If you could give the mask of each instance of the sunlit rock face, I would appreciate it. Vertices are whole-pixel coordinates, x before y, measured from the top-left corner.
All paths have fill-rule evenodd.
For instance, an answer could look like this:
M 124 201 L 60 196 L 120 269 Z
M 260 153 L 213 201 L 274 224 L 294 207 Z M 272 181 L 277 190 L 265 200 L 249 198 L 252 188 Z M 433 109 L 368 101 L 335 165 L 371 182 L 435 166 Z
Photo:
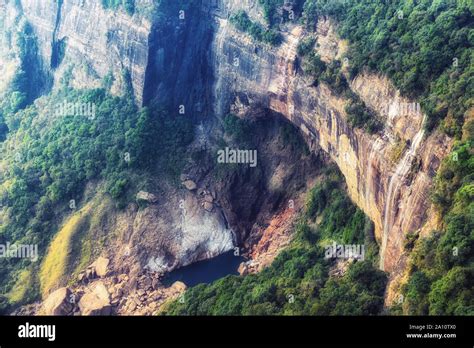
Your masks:
M 214 257 L 234 248 L 234 237 L 220 208 L 215 206 L 211 213 L 206 211 L 201 205 L 194 194 L 189 193 L 173 192 L 174 196 L 155 204 L 151 204 L 145 208 L 139 209 L 132 205 L 123 213 L 114 216 L 110 229 L 120 237 L 117 241 L 119 248 L 114 254 L 114 265 L 117 269 L 126 264 L 135 264 L 150 271 L 162 273 L 202 260 Z
M 415 102 L 402 97 L 385 77 L 366 72 L 359 75 L 350 82 L 351 89 L 359 95 L 378 115 L 384 123 L 384 129 L 380 133 L 372 135 L 348 125 L 344 99 L 336 95 L 323 83 L 316 87 L 311 86 L 311 81 L 303 76 L 296 53 L 298 43 L 306 33 L 299 25 L 289 25 L 284 33 L 285 41 L 280 47 L 274 48 L 254 42 L 246 35 L 234 29 L 228 20 L 228 13 L 246 7 L 233 1 L 215 3 L 216 34 L 212 45 L 213 65 L 216 78 L 214 86 L 214 107 L 217 114 L 222 115 L 231 110 L 243 114 L 252 109 L 266 108 L 280 113 L 301 129 L 310 144 L 323 150 L 336 162 L 345 177 L 349 194 L 353 201 L 374 221 L 376 237 L 381 247 L 381 268 L 395 275 L 404 269 L 403 241 L 407 232 L 419 230 L 426 220 L 430 205 L 430 188 L 441 159 L 448 153 L 450 141 L 439 133 L 425 135 L 422 126 L 424 116 L 416 106 Z M 322 19 L 318 27 L 318 45 L 321 57 L 327 61 L 341 57 L 346 44 L 336 38 L 332 22 Z

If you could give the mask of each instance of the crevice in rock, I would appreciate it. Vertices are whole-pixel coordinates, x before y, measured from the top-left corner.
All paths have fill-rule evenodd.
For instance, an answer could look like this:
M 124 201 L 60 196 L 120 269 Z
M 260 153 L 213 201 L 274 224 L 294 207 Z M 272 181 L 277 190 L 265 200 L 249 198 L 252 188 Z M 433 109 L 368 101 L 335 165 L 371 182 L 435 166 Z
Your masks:
M 64 57 L 66 45 L 66 38 L 59 40 L 57 38 L 57 34 L 61 20 L 61 16 L 62 10 L 63 0 L 57 0 L 57 11 L 56 15 L 55 24 L 52 35 L 52 47 L 50 67 L 54 70 L 59 67 Z

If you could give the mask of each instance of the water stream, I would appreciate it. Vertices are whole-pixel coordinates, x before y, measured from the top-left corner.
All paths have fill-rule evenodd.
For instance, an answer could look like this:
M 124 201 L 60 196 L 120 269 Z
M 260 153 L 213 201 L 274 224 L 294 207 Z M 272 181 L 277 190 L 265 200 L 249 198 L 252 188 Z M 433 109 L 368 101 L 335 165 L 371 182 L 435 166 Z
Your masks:
M 424 124 L 426 116 L 424 116 L 421 125 L 420 130 L 417 132 L 412 141 L 410 147 L 405 153 L 399 163 L 398 163 L 394 173 L 390 178 L 384 208 L 384 220 L 382 242 L 380 257 L 380 269 L 384 270 L 385 254 L 385 250 L 387 245 L 388 237 L 391 227 L 393 226 L 394 220 L 395 205 L 399 203 L 397 198 L 399 195 L 400 188 L 403 181 L 410 169 L 424 135 Z

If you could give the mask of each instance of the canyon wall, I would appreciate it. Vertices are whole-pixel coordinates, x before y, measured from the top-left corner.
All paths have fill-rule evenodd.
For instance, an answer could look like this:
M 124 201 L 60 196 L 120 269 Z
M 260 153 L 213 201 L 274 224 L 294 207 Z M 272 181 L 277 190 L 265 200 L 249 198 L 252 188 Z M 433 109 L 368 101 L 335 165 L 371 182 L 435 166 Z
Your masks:
M 170 105 L 177 110 L 182 105 L 195 114 L 202 114 L 208 107 L 209 103 L 207 99 L 210 73 L 207 68 L 206 51 L 212 38 L 212 28 L 208 19 L 200 17 L 200 7 L 189 7 L 184 19 L 180 19 L 177 13 L 161 13 L 162 20 L 151 20 L 138 10 L 132 17 L 122 10 L 104 10 L 100 1 L 88 0 L 70 0 L 61 2 L 36 0 L 21 0 L 21 11 L 26 19 L 31 24 L 38 39 L 40 53 L 48 70 L 53 73 L 55 85 L 70 71 L 72 72 L 71 86 L 77 88 L 102 87 L 105 76 L 112 76 L 114 80 L 110 91 L 115 94 L 120 94 L 128 82 L 123 79 L 123 71 L 129 71 L 137 105 L 146 104 L 156 101 Z
M 424 116 L 417 107 L 415 102 L 402 97 L 386 78 L 365 71 L 350 82 L 350 87 L 384 122 L 384 129 L 380 133 L 371 135 L 362 130 L 349 127 L 345 110 L 346 99 L 334 94 L 324 83 L 315 87 L 302 73 L 296 51 L 298 43 L 306 34 L 300 25 L 290 24 L 283 29 L 284 43 L 277 48 L 257 43 L 247 35 L 236 30 L 229 22 L 229 15 L 240 9 L 247 10 L 247 5 L 237 1 L 213 2 L 207 7 L 216 20 L 215 38 L 212 44 L 212 65 L 215 69 L 214 104 L 217 116 L 231 111 L 243 114 L 248 110 L 263 108 L 278 112 L 300 128 L 305 135 L 309 143 L 322 149 L 337 163 L 346 180 L 350 197 L 374 221 L 376 238 L 381 246 L 381 268 L 389 272 L 394 277 L 404 270 L 406 258 L 404 254 L 403 245 L 406 234 L 420 229 L 427 219 L 430 206 L 430 190 L 433 178 L 442 158 L 448 153 L 450 141 L 440 133 L 424 134 L 423 125 Z M 321 19 L 317 29 L 319 54 L 327 62 L 340 57 L 346 44 L 336 37 L 333 22 Z
M 152 23 L 140 15 L 129 16 L 124 11 L 116 11 L 104 10 L 100 1 L 72 0 L 62 1 L 20 0 L 23 15 L 31 25 L 38 40 L 39 48 L 45 67 L 53 73 L 55 84 L 59 83 L 61 78 L 72 68 L 71 86 L 78 88 L 100 87 L 104 77 L 110 74 L 115 80 L 112 86 L 112 92 L 119 94 L 123 89 L 126 82 L 123 78 L 123 72 L 128 70 L 138 105 L 142 103 L 145 80 L 145 75 L 148 62 L 149 38 Z M 9 6 L 14 6 L 12 1 Z
M 169 110 L 177 112 L 180 108 L 184 107 L 184 113 L 188 116 L 202 117 L 206 118 L 211 110 L 210 89 L 212 85 L 212 71 L 208 65 L 209 55 L 208 49 L 213 37 L 213 28 L 208 17 L 203 17 L 199 6 L 189 6 L 180 18 L 179 13 L 179 7 L 175 5 L 159 10 L 166 12 L 160 14 L 163 19 L 154 21 L 150 35 L 149 44 L 148 64 L 146 75 L 144 93 L 144 104 L 148 105 L 157 102 L 168 106 Z

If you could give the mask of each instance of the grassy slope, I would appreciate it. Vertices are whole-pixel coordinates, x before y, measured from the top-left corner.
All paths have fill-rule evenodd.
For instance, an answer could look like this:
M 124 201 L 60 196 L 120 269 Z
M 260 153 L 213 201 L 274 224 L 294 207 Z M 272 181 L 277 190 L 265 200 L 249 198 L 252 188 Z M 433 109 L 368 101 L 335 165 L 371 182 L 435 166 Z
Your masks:
M 52 289 L 64 282 L 68 265 L 71 261 L 71 255 L 73 247 L 71 242 L 76 234 L 88 228 L 89 213 L 92 205 L 90 203 L 71 216 L 70 216 L 50 244 L 47 254 L 42 264 L 39 276 L 42 294 L 46 294 Z

